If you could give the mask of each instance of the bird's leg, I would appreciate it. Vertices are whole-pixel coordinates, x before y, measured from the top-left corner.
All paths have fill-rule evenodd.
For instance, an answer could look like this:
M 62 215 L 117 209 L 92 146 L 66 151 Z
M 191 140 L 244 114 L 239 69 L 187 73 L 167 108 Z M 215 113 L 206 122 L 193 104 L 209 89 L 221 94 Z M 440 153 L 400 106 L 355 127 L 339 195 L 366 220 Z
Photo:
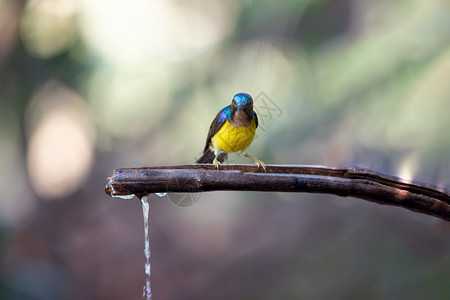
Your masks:
M 218 159 L 219 155 L 221 154 L 221 150 L 217 148 L 215 148 L 214 151 L 215 157 L 213 161 L 213 163 L 216 168 L 216 169 L 220 169 L 220 164 L 221 164 Z
M 248 150 L 246 149 L 245 149 L 241 151 L 241 152 L 244 156 L 253 160 L 254 162 L 258 167 L 262 167 L 265 173 L 266 170 L 266 166 L 265 163 L 257 158 L 250 155 L 246 152 Z

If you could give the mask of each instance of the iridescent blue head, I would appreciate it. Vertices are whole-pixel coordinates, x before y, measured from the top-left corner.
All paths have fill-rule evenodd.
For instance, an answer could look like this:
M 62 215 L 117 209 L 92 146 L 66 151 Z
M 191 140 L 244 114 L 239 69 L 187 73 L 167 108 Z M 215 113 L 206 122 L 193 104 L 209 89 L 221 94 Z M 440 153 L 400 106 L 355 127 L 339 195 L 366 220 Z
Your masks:
M 253 110 L 253 101 L 252 97 L 248 94 L 244 93 L 237 93 L 233 98 L 231 106 L 233 112 L 234 110 L 239 111 L 244 110 L 250 114 Z

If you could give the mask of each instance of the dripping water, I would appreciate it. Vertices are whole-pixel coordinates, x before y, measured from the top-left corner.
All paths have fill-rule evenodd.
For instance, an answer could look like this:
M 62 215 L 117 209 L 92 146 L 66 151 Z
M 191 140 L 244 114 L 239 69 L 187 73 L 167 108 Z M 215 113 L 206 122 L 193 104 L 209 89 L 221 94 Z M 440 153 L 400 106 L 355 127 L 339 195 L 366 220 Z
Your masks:
M 145 269 L 146 278 L 146 282 L 143 288 L 143 298 L 147 300 L 151 300 L 152 296 L 151 285 L 150 281 L 151 273 L 151 269 L 150 258 L 151 254 L 149 238 L 149 231 L 148 227 L 149 223 L 149 210 L 148 195 L 140 198 L 142 204 L 142 208 L 144 221 L 144 226 L 145 242 L 144 253 L 146 258 Z M 160 197 L 164 197 L 168 193 L 155 193 Z M 128 195 L 124 197 L 129 197 Z M 130 198 L 125 198 L 128 199 Z
M 146 282 L 143 288 L 143 298 L 149 300 L 151 300 L 152 296 L 150 281 L 151 270 L 150 259 L 151 253 L 150 248 L 149 237 L 149 233 L 148 229 L 149 209 L 148 196 L 143 196 L 141 199 L 143 213 L 144 221 L 145 244 L 144 253 L 146 258 L 145 269 L 146 278 Z

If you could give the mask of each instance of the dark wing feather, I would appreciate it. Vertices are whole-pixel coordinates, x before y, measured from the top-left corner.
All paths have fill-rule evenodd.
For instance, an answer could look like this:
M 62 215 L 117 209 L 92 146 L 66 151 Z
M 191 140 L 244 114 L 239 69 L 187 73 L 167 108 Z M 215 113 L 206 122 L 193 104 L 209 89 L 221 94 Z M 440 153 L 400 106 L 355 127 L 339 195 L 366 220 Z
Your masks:
M 197 163 L 212 163 L 215 156 L 213 152 L 209 148 L 210 143 L 212 138 L 220 129 L 224 125 L 225 121 L 231 117 L 231 106 L 229 105 L 220 111 L 216 116 L 212 122 L 207 135 L 206 144 L 204 148 L 202 157 L 197 160 Z M 219 155 L 218 160 L 222 163 L 227 157 L 227 153 L 223 153 Z
M 255 120 L 256 125 L 256 129 L 258 126 L 258 119 L 257 114 L 254 110 L 253 112 L 253 116 Z
M 209 149 L 209 145 L 213 136 L 217 133 L 224 124 L 227 119 L 231 114 L 231 106 L 227 106 L 218 113 L 212 122 L 210 126 L 206 141 L 206 144 L 204 148 L 204 152 L 205 152 Z

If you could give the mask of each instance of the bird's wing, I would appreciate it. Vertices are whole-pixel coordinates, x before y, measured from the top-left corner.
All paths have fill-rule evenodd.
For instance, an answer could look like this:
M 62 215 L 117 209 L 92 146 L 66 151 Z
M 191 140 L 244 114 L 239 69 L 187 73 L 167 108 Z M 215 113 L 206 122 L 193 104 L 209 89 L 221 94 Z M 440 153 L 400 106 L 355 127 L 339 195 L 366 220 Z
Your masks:
M 258 119 L 257 114 L 254 110 L 253 112 L 253 116 L 255 120 L 256 128 L 258 127 Z
M 206 143 L 204 150 L 204 152 L 208 151 L 209 149 L 209 145 L 213 136 L 217 133 L 224 124 L 227 119 L 231 117 L 231 105 L 229 105 L 221 110 L 216 116 L 212 122 L 207 136 Z

